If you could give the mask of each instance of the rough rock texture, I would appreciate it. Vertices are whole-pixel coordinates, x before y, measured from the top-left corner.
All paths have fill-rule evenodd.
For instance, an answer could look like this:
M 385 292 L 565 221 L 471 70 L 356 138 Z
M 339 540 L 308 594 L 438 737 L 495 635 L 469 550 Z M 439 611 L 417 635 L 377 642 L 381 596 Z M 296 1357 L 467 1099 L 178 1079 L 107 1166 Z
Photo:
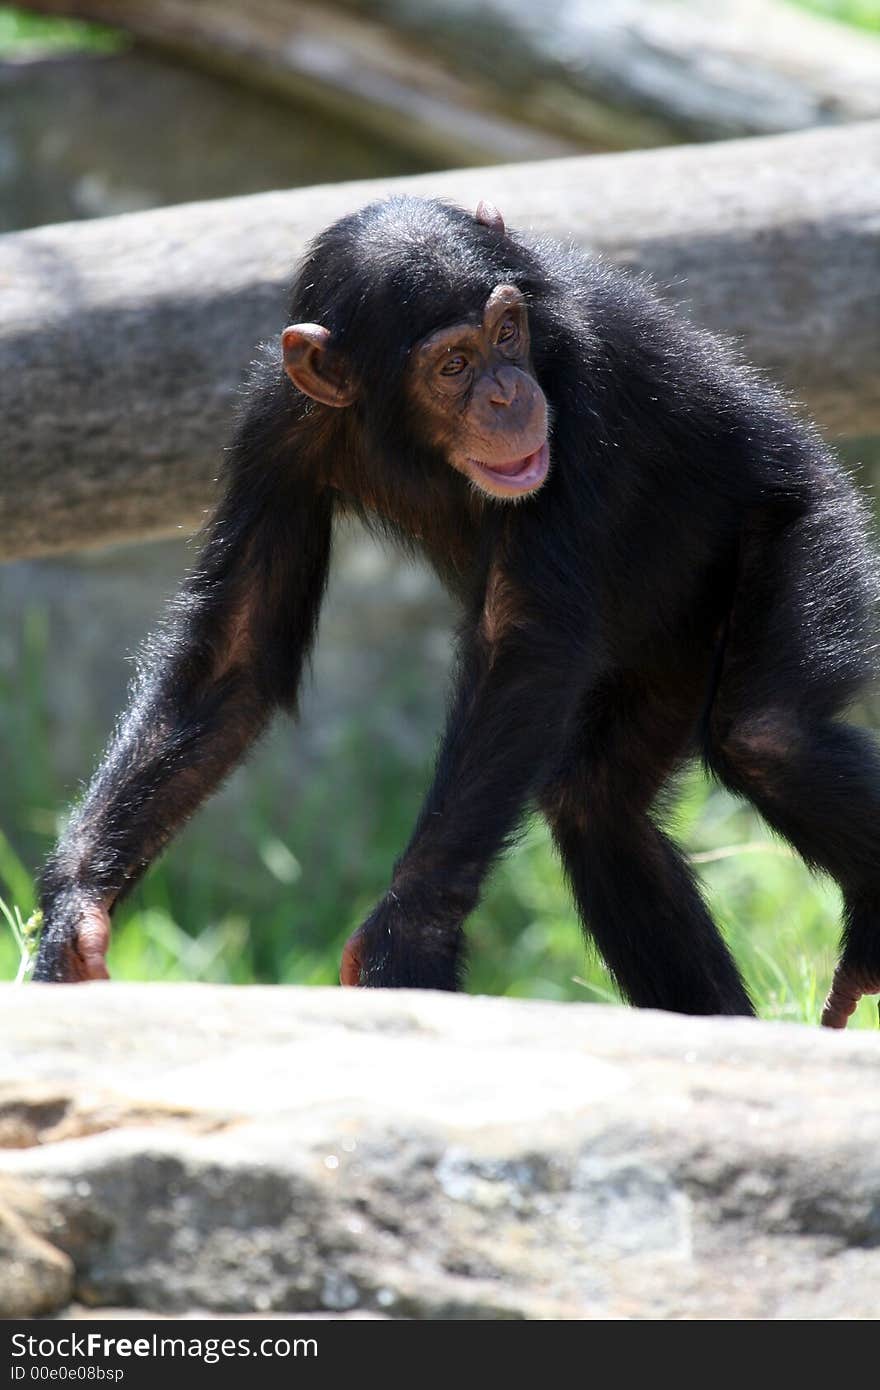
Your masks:
M 71 1301 L 74 1285 L 74 1267 L 70 1257 L 40 1234 L 41 1230 L 54 1235 L 54 1219 L 50 1205 L 35 1186 L 18 1182 L 3 1175 L 0 1179 L 0 1317 L 19 1318 L 49 1314 Z M 35 1132 L 25 1118 L 20 1127 L 15 1124 L 15 1116 L 5 1111 L 0 1121 L 0 1144 L 38 1141 L 31 1137 Z M 38 1100 L 34 1111 L 40 1112 Z
M 511 226 L 574 239 L 654 278 L 703 325 L 743 337 L 747 352 L 791 388 L 827 429 L 852 436 L 880 430 L 880 190 L 876 176 L 880 123 L 757 140 L 332 186 L 171 208 L 29 231 L 0 238 L 0 416 L 5 424 L 0 469 L 1 557 L 7 559 L 179 529 L 196 523 L 216 495 L 211 485 L 240 384 L 256 343 L 281 331 L 290 272 L 306 241 L 335 218 L 396 188 L 450 198 L 473 208 L 482 196 L 502 207 Z
M 288 989 L 112 986 L 4 988 L 4 1080 L 0 1089 L 2 1234 L 0 1313 L 62 1309 L 71 1294 L 82 1304 L 161 1311 L 378 1313 L 392 1316 L 499 1318 L 874 1318 L 880 1314 L 880 1111 L 873 1101 L 880 1076 L 880 1039 L 747 1021 L 697 1020 L 611 1009 L 439 996 Z

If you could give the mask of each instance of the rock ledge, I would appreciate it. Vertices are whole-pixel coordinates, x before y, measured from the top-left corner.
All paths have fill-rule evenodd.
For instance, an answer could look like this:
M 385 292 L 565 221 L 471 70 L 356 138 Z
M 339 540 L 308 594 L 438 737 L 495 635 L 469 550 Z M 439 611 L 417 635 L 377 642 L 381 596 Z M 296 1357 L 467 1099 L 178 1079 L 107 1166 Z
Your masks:
M 0 1317 L 60 1313 L 71 1304 L 166 1313 L 320 1314 L 437 1318 L 875 1318 L 880 1311 L 880 1038 L 737 1020 L 699 1020 L 617 1009 L 405 993 L 114 984 L 107 986 L 2 988 L 5 1065 L 0 1089 Z

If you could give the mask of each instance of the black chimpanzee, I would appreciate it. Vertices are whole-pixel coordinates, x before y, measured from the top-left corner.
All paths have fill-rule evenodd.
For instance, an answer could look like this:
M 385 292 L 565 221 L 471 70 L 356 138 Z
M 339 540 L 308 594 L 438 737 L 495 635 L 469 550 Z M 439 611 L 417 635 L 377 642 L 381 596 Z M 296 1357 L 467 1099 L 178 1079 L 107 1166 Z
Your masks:
M 475 216 L 439 202 L 396 196 L 340 220 L 315 241 L 298 274 L 289 326 L 257 372 L 229 459 L 227 484 L 197 560 L 145 665 L 130 709 L 42 879 L 45 926 L 35 977 L 59 982 L 104 977 L 110 910 L 260 734 L 275 708 L 293 708 L 328 575 L 333 514 L 354 512 L 380 533 L 420 550 L 460 601 L 463 614 L 454 694 L 432 786 L 386 895 L 345 947 L 343 983 L 455 989 L 463 966 L 462 925 L 530 800 L 547 816 L 584 922 L 625 996 L 637 1005 L 708 1014 L 751 1014 L 746 990 L 681 855 L 650 814 L 663 785 L 696 752 L 724 784 L 750 799 L 773 828 L 841 884 L 846 908 L 842 955 L 822 1021 L 842 1027 L 862 994 L 880 990 L 880 756 L 868 734 L 835 719 L 871 673 L 874 572 L 862 505 L 813 430 L 715 338 L 688 325 L 638 282 L 580 253 L 507 233 L 498 211 L 482 203 Z

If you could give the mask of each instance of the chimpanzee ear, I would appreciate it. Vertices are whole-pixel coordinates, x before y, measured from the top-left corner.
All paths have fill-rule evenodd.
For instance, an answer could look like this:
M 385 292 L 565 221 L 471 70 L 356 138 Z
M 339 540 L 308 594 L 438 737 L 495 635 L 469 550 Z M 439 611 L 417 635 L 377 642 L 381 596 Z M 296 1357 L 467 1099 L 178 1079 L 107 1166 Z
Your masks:
M 477 206 L 475 214 L 476 221 L 501 235 L 505 235 L 505 225 L 503 216 L 496 206 L 482 199 Z
M 318 324 L 302 323 L 286 327 L 281 338 L 285 371 L 295 386 L 313 400 L 332 407 L 344 407 L 353 403 L 357 394 L 355 385 L 347 375 L 340 357 L 331 346 L 331 335 L 328 329 Z

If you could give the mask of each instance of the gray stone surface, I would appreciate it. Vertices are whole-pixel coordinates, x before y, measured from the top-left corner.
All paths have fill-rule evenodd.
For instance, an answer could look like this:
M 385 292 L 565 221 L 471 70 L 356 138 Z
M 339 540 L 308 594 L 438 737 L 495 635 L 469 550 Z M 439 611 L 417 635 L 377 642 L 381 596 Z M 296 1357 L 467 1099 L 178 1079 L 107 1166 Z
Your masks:
M 50 1314 L 71 1301 L 74 1285 L 74 1267 L 71 1258 L 37 1232 L 39 1226 L 51 1234 L 53 1222 L 49 1207 L 35 1186 L 0 1177 L 0 1317 L 21 1318 Z M 20 1138 L 22 1130 L 12 1131 L 6 1115 L 0 1122 L 0 1134 Z
M 872 1101 L 880 1075 L 880 1038 L 737 1020 L 695 1020 L 627 1010 L 442 996 L 291 989 L 98 985 L 3 988 L 3 1077 L 0 1094 L 0 1197 L 5 1205 L 0 1311 L 68 1306 L 135 1308 L 179 1315 L 188 1311 L 359 1314 L 445 1318 L 876 1318 L 880 1312 L 880 1111 Z M 25 1284 L 9 1275 L 9 1259 L 33 1272 Z
M 636 269 L 649 271 L 701 324 L 741 337 L 750 356 L 789 386 L 825 427 L 838 433 L 871 435 L 880 429 L 880 186 L 876 177 L 880 123 L 757 140 L 331 186 L 171 208 L 19 233 L 0 239 L 0 416 L 5 421 L 0 471 L 0 557 L 8 559 L 195 525 L 217 494 L 212 482 L 244 372 L 257 342 L 281 331 L 290 270 L 308 239 L 337 217 L 394 188 L 450 198 L 472 208 L 485 196 L 503 208 L 511 226 L 573 239 Z

